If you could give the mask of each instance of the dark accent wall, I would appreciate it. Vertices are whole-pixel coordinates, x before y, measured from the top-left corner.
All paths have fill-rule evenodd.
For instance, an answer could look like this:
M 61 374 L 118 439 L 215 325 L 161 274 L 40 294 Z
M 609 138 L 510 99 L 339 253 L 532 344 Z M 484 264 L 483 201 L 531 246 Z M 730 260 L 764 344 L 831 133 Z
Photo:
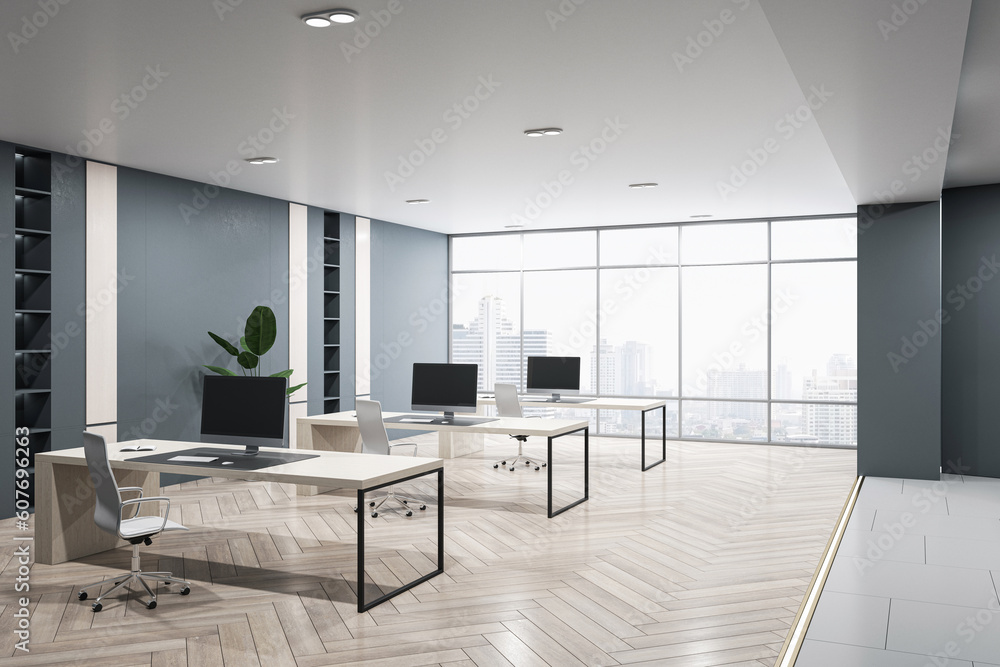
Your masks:
M 236 343 L 247 317 L 256 305 L 267 304 L 275 311 L 279 333 L 275 345 L 262 359 L 262 375 L 288 368 L 288 324 L 288 204 L 284 201 L 126 168 L 118 168 L 118 261 L 123 283 L 118 302 L 118 404 L 119 436 L 123 441 L 140 437 L 199 441 L 200 431 L 201 377 L 209 372 L 202 364 L 222 365 L 238 371 L 235 361 L 206 335 L 210 330 Z
M 382 402 L 383 409 L 389 411 L 409 411 L 413 362 L 446 362 L 448 346 L 448 240 L 446 235 L 376 220 L 371 220 L 371 303 L 371 392 L 373 398 Z
M 942 197 L 942 304 L 949 317 L 943 333 L 942 412 L 942 440 L 941 463 L 944 470 L 982 476 L 1000 477 L 1000 430 L 996 419 L 1000 402 L 1000 295 L 1000 184 L 944 190 Z
M 15 238 L 14 234 L 15 220 L 15 170 L 14 145 L 0 141 L 0 277 L 0 320 L 4 323 L 0 330 L 0 387 L 0 471 L 0 518 L 12 517 L 14 510 L 14 430 L 20 424 L 15 424 L 15 360 L 13 352 L 15 348 Z
M 88 307 L 100 307 L 86 302 L 85 263 L 86 215 L 86 165 L 82 159 L 54 153 L 52 157 L 51 204 L 52 238 L 51 242 L 52 276 L 52 426 L 51 445 L 53 450 L 82 447 L 82 433 L 86 425 L 85 403 L 86 399 L 85 370 L 86 359 L 85 330 Z
M 324 311 L 324 279 L 323 262 L 324 210 L 308 206 L 307 213 L 308 258 L 306 267 L 308 312 L 307 333 L 307 345 L 309 350 L 307 376 L 309 383 L 305 389 L 308 415 L 323 414 L 324 387 L 323 383 L 324 361 L 324 329 L 322 315 L 318 315 Z
M 341 312 L 340 343 L 341 394 L 340 408 L 342 412 L 355 409 L 356 385 L 356 343 L 355 339 L 356 315 L 356 224 L 354 215 L 340 213 L 340 272 L 341 294 L 340 298 Z
M 940 212 L 938 202 L 889 206 L 859 206 L 858 273 L 858 389 L 858 475 L 938 480 L 941 454 L 941 325 L 936 321 L 940 315 Z

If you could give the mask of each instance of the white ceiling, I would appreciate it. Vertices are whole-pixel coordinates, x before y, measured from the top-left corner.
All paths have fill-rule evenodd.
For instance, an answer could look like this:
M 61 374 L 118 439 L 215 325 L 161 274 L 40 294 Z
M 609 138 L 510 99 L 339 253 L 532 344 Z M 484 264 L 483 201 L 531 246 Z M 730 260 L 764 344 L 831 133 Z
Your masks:
M 500 230 L 520 216 L 530 229 L 682 221 L 703 213 L 718 219 L 846 213 L 897 185 L 897 201 L 936 200 L 944 186 L 1000 182 L 1000 44 L 993 37 L 1000 26 L 1000 4 L 983 0 L 808 0 L 344 0 L 363 15 L 357 24 L 312 30 L 300 22 L 299 15 L 340 5 L 319 0 L 86 0 L 67 3 L 15 52 L 9 37 L 40 11 L 38 0 L 5 0 L 0 6 L 0 25 L 8 36 L 0 66 L 0 139 L 74 154 L 86 135 L 101 139 L 90 158 L 201 181 L 236 159 L 241 168 L 230 185 L 243 190 L 448 233 Z M 268 128 L 276 108 L 293 116 L 259 154 L 281 158 L 276 165 L 250 167 L 240 143 Z M 390 187 L 385 174 L 434 135 L 440 142 L 412 173 Z M 127 115 L 117 98 L 142 83 L 148 68 L 167 73 Z M 478 90 L 483 99 L 463 118 L 448 110 Z M 566 129 L 562 136 L 530 139 L 522 131 L 551 125 Z M 379 33 L 361 48 L 345 55 L 358 29 Z M 679 68 L 675 58 L 700 38 L 707 46 Z M 746 183 L 729 179 L 755 153 L 763 165 L 746 164 Z M 949 148 L 935 138 L 949 134 L 953 122 L 959 136 Z M 813 88 L 829 97 L 805 111 Z M 628 183 L 658 181 L 657 189 L 629 190 Z M 604 151 L 590 160 L 579 149 L 589 144 Z M 433 200 L 419 207 L 403 203 L 416 197 Z M 722 182 L 740 186 L 720 194 Z M 805 122 L 782 120 L 798 112 Z M 479 81 L 498 83 L 490 93 Z M 905 5 L 913 15 L 892 14 Z M 917 166 L 913 156 L 934 158 Z

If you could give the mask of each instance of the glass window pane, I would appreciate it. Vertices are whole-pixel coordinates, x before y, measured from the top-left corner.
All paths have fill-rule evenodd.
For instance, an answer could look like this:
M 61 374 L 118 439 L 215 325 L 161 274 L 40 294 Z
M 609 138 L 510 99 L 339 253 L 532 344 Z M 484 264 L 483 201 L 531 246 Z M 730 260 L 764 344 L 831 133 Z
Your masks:
M 600 287 L 602 352 L 609 357 L 601 360 L 600 394 L 605 395 L 646 396 L 678 396 L 678 268 L 638 268 L 602 269 L 600 273 Z
M 767 426 L 766 422 L 767 404 L 762 402 L 690 401 L 686 400 L 682 402 L 682 414 L 681 425 L 683 438 L 715 440 L 740 440 L 767 441 Z
M 611 229 L 600 231 L 600 262 L 602 266 L 659 265 L 678 263 L 678 227 L 650 227 L 648 228 Z
M 813 401 L 820 400 L 857 402 L 857 280 L 856 261 L 844 262 L 772 265 L 772 358 L 773 370 L 772 397 L 776 399 Z
M 452 270 L 457 271 L 471 270 L 476 271 L 509 270 L 520 270 L 521 239 L 519 234 L 503 234 L 503 235 L 452 237 Z
M 524 274 L 524 356 L 581 356 L 581 393 L 593 395 L 595 391 L 596 362 L 596 324 L 598 317 L 596 306 L 596 270 L 571 270 L 573 271 L 532 272 Z
M 574 267 L 588 267 L 596 265 L 596 231 L 579 231 L 575 232 L 557 232 L 524 234 L 524 269 L 550 269 Z
M 837 445 L 857 448 L 857 405 L 789 404 L 772 404 L 772 441 L 798 444 Z
M 637 437 L 641 434 L 641 425 L 642 413 L 637 411 L 605 410 L 599 410 L 600 431 L 602 435 L 621 435 Z M 661 451 L 662 413 L 657 409 L 646 414 L 647 454 L 647 464 L 653 459 L 659 458 Z M 668 438 L 679 438 L 678 407 L 678 401 L 668 401 L 666 407 L 666 432 Z
M 778 221 L 772 223 L 772 235 L 771 244 L 773 260 L 848 258 L 857 256 L 857 218 L 839 218 L 837 219 Z
M 695 267 L 682 269 L 682 395 L 691 397 L 767 399 L 767 265 L 744 266 Z
M 520 386 L 520 273 L 487 273 L 483 274 L 456 274 L 452 276 L 452 304 L 451 357 L 453 363 L 475 363 L 479 365 L 479 386 L 481 390 L 492 391 L 496 382 L 511 383 Z
M 685 225 L 681 232 L 682 260 L 684 264 L 713 264 L 754 261 L 764 261 L 768 259 L 767 236 L 767 223 L 755 223 L 703 224 Z

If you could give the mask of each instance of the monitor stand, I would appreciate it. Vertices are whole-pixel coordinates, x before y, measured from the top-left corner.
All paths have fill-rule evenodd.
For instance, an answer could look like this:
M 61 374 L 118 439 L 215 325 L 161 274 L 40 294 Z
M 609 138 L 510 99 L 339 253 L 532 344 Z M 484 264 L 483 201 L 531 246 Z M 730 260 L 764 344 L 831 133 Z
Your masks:
M 584 397 L 585 398 L 573 397 L 564 397 L 557 393 L 553 393 L 549 398 L 526 398 L 522 400 L 526 402 L 559 403 L 564 404 L 581 404 L 589 402 L 593 400 L 592 398 Z

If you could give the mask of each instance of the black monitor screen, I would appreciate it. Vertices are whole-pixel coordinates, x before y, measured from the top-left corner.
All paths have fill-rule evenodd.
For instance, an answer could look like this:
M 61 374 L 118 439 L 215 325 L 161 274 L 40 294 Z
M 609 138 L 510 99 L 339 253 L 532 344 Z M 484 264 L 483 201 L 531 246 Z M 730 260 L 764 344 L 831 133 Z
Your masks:
M 450 412 L 475 412 L 477 404 L 478 366 L 474 364 L 414 363 L 413 368 L 411 402 L 411 409 Z
M 527 380 L 526 387 L 529 392 L 567 392 L 580 391 L 580 357 L 527 357 Z
M 238 377 L 205 375 L 203 389 L 201 431 L 203 435 L 274 439 L 280 441 L 284 436 L 287 382 L 285 378 L 259 377 Z

